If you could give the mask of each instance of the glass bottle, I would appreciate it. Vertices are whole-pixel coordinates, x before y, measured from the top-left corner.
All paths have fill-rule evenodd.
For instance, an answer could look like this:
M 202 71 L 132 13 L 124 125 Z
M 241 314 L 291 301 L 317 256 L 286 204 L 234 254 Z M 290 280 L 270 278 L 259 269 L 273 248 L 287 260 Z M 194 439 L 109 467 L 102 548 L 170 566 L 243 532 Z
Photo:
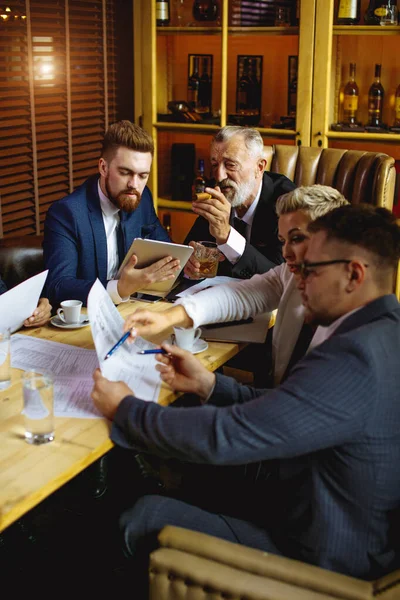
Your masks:
M 341 25 L 354 25 L 359 23 L 360 19 L 360 0 L 340 0 L 338 7 L 337 17 L 336 22 Z
M 382 114 L 384 95 L 384 89 L 382 85 L 380 80 L 381 76 L 381 65 L 376 63 L 375 68 L 375 76 L 374 81 L 370 87 L 368 95 L 368 113 L 369 117 L 368 124 L 369 126 L 378 127 L 382 126 Z
M 204 174 L 205 170 L 204 164 L 204 160 L 203 159 L 199 159 L 198 164 L 198 168 L 196 176 L 193 182 L 193 189 L 192 187 L 193 196 L 200 193 L 204 192 L 204 190 L 207 184 L 206 181 Z
M 196 21 L 213 21 L 217 20 L 219 13 L 219 9 L 218 5 L 217 0 L 194 0 L 192 12 L 193 12 L 193 16 Z
M 260 83 L 258 78 L 257 73 L 256 63 L 254 59 L 249 59 L 248 78 L 249 76 L 249 85 L 247 97 L 248 103 L 248 108 L 253 111 L 257 111 L 260 112 L 261 108 L 261 92 Z
M 197 112 L 206 113 L 211 113 L 211 80 L 208 67 L 209 65 L 209 59 L 206 57 L 202 57 L 202 73 L 199 81 L 198 100 L 198 105 Z
M 396 90 L 395 97 L 395 117 L 394 126 L 396 127 L 400 127 L 400 84 L 399 84 Z
M 172 239 L 172 232 L 171 221 L 171 217 L 170 213 L 166 213 L 163 215 L 162 222 L 164 228 L 167 232 L 170 238 Z
M 297 56 L 292 56 L 294 57 L 289 57 L 289 75 L 288 79 L 289 83 L 288 88 L 288 117 L 296 117 L 297 103 L 297 77 L 298 61 Z
M 170 21 L 170 0 L 156 0 L 156 22 L 157 26 L 167 26 Z
M 188 102 L 192 109 L 197 110 L 199 103 L 199 87 L 200 83 L 199 72 L 199 56 L 193 56 L 193 65 L 191 73 L 188 80 L 188 89 L 187 96 Z
M 356 63 L 350 63 L 349 70 L 349 79 L 344 88 L 343 113 L 343 123 L 353 125 L 357 124 L 357 115 L 359 95 L 359 89 L 355 79 L 356 77 Z
M 249 104 L 249 100 L 251 84 L 249 74 L 249 60 L 247 57 L 244 61 L 242 73 L 239 79 L 238 84 L 237 91 L 236 112 L 241 112 L 248 111 L 250 107 Z
M 382 5 L 386 3 L 381 0 L 370 0 L 368 7 L 364 15 L 364 21 L 366 25 L 380 25 L 380 14 Z

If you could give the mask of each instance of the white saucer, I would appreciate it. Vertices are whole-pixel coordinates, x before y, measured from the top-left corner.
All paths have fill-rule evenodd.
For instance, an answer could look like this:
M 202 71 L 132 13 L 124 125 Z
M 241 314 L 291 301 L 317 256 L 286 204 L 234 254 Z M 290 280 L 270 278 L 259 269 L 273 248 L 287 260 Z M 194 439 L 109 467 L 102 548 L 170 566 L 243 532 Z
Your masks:
M 85 327 L 89 325 L 91 323 L 89 323 L 87 315 L 81 315 L 80 318 L 80 322 L 78 323 L 74 323 L 68 324 L 63 322 L 58 316 L 54 316 L 51 320 L 51 324 L 57 327 L 64 329 L 75 329 Z
M 195 343 L 191 351 L 192 354 L 197 354 L 202 352 L 208 349 L 208 342 L 200 338 L 199 338 Z M 173 345 L 174 343 L 171 337 L 167 340 L 168 343 Z

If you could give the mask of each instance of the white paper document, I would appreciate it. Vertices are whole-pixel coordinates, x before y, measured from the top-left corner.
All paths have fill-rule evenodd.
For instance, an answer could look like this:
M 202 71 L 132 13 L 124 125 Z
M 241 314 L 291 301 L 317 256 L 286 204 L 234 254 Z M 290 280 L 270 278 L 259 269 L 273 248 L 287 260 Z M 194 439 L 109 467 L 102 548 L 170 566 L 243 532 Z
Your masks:
M 33 370 L 51 375 L 54 380 L 54 416 L 85 418 L 103 417 L 95 407 L 90 396 L 93 385 L 92 373 L 99 365 L 95 351 L 61 343 L 32 337 L 20 334 L 14 334 L 11 338 L 11 361 L 12 367 L 27 370 Z
M 5 329 L 9 328 L 13 332 L 21 328 L 25 320 L 32 315 L 37 306 L 48 272 L 48 269 L 24 281 L 15 287 L 0 295 L 0 329 Z
M 161 384 L 159 373 L 155 368 L 157 362 L 154 355 L 141 355 L 136 353 L 142 350 L 154 348 L 157 346 L 139 337 L 131 344 L 124 342 L 109 359 L 105 360 L 105 356 L 123 335 L 123 325 L 124 321 L 100 281 L 96 280 L 88 296 L 88 314 L 91 325 L 93 338 L 101 370 L 104 376 L 112 381 L 124 381 L 133 391 L 138 398 L 149 401 L 157 401 Z

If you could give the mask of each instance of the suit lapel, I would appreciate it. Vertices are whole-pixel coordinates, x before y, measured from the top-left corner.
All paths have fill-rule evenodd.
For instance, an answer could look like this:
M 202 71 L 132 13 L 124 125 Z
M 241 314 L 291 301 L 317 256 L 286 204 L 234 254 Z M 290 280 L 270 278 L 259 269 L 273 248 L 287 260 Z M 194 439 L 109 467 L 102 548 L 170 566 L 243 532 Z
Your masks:
M 95 256 L 98 275 L 100 280 L 107 280 L 107 241 L 106 236 L 98 192 L 97 186 L 98 178 L 95 178 L 89 191 L 87 199 L 89 219 L 92 228 L 92 232 L 95 248 L 96 256 Z
M 380 318 L 385 313 L 400 309 L 399 302 L 394 294 L 390 294 L 381 297 L 369 303 L 345 319 L 334 332 L 333 335 L 347 332 Z
M 266 231 L 271 230 L 271 232 L 276 230 L 277 215 L 275 214 L 274 203 L 269 200 L 273 197 L 273 183 L 269 176 L 264 172 L 260 198 L 255 211 L 251 231 L 251 238 L 250 242 L 254 245 L 259 246 L 267 246 L 266 241 L 268 238 Z

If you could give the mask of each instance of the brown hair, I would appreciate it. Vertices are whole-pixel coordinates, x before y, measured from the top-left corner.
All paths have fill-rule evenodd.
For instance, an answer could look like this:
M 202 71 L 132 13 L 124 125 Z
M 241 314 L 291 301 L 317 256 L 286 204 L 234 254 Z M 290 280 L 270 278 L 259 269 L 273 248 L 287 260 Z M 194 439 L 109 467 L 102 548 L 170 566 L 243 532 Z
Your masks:
M 120 146 L 140 152 L 147 153 L 154 155 L 154 143 L 152 137 L 143 129 L 128 120 L 121 120 L 111 125 L 106 132 L 102 144 L 101 157 L 111 160 Z
M 343 206 L 332 211 L 310 223 L 307 228 L 312 234 L 321 230 L 325 232 L 328 240 L 335 240 L 358 246 L 368 251 L 372 256 L 376 267 L 380 269 L 397 269 L 398 261 L 400 257 L 400 228 L 394 215 L 385 208 L 362 204 Z

